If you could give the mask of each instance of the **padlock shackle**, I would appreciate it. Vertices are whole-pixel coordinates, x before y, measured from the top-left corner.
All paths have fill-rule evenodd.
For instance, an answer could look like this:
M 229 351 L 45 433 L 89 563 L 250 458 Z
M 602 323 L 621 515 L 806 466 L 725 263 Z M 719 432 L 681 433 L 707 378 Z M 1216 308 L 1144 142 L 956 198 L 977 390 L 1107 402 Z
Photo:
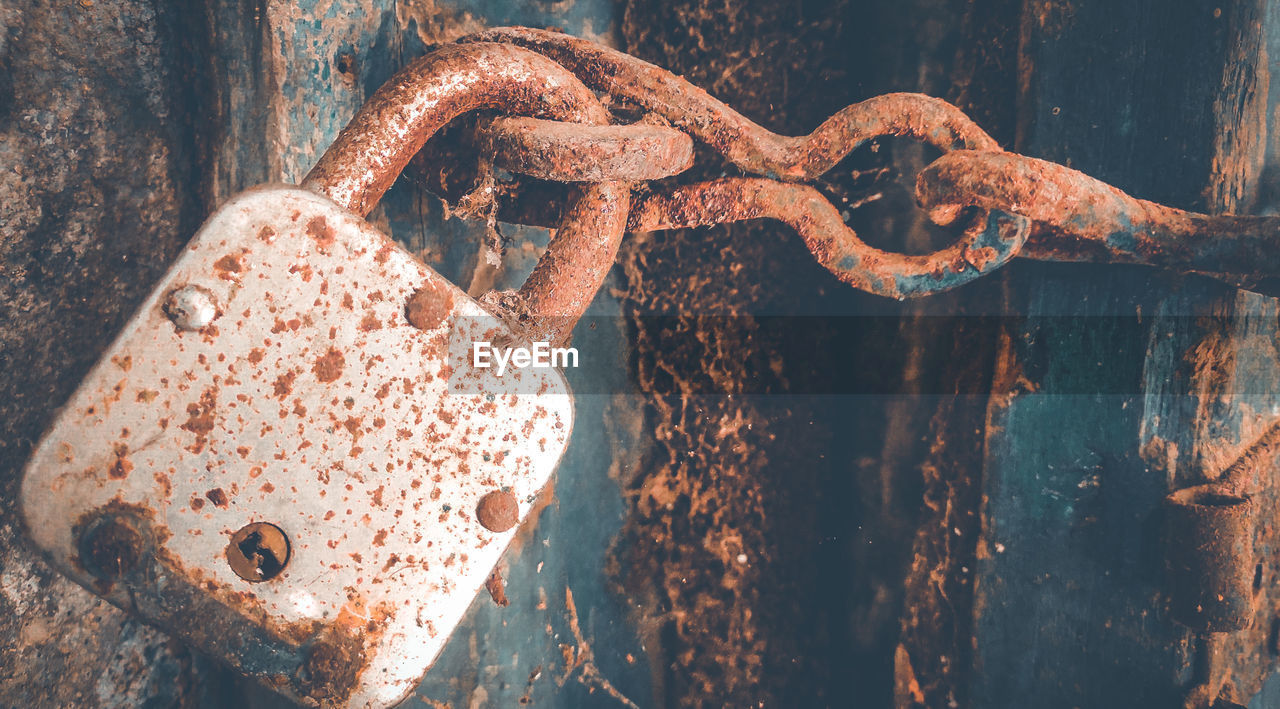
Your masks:
M 414 156 L 434 133 L 459 115 L 479 109 L 499 109 L 507 113 L 542 117 L 568 122 L 607 124 L 610 116 L 589 88 L 561 65 L 532 51 L 506 44 L 476 43 L 447 46 L 412 62 L 397 73 L 365 103 L 302 181 L 302 187 L 326 196 L 345 208 L 366 217 Z M 563 344 L 603 283 L 624 235 L 630 203 L 629 186 L 616 182 L 604 182 L 573 187 L 560 225 L 544 254 L 508 309 L 521 319 L 530 338 Z

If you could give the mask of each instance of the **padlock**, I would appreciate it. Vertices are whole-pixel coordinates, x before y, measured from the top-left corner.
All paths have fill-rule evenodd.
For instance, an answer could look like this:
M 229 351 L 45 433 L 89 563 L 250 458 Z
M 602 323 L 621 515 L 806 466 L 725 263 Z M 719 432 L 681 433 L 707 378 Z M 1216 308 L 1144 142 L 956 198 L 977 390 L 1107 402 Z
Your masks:
M 255 188 L 227 202 L 206 222 L 66 404 L 25 467 L 20 500 L 29 535 L 59 570 L 113 603 L 304 704 L 315 706 L 388 706 L 407 697 L 435 658 L 547 485 L 568 442 L 573 420 L 572 398 L 563 374 L 555 368 L 483 368 L 469 354 L 475 342 L 519 344 L 541 337 L 561 343 L 598 288 L 620 240 L 628 205 L 625 187 L 603 184 L 580 190 L 535 273 L 499 317 L 370 226 L 364 217 L 430 135 L 458 114 L 484 106 L 569 121 L 603 121 L 608 117 L 591 92 L 560 66 L 536 54 L 504 44 L 447 47 L 408 66 L 370 99 L 302 184 Z

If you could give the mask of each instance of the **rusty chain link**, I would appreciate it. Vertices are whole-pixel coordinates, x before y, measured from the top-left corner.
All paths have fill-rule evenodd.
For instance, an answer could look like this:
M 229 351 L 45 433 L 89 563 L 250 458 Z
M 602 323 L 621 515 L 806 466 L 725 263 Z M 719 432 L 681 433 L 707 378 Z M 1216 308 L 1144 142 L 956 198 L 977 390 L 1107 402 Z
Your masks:
M 1280 272 L 1279 217 L 1208 216 L 1143 201 L 1067 167 L 1008 152 L 956 107 L 939 99 L 908 93 L 887 94 L 845 107 L 805 137 L 773 134 L 672 72 L 592 42 L 551 31 L 503 27 L 479 33 L 413 62 L 377 92 L 307 177 L 303 184 L 364 215 L 432 134 L 461 113 L 489 107 L 507 115 L 482 119 L 473 133 L 484 160 L 510 172 L 570 184 L 570 196 L 553 219 L 546 215 L 549 199 L 505 220 L 559 227 L 546 254 L 520 292 L 501 296 L 499 305 L 559 341 L 586 308 L 614 260 L 623 232 L 681 228 L 764 218 L 782 221 L 797 231 L 819 262 L 845 283 L 875 294 L 901 299 L 943 292 L 992 272 L 1016 256 L 1042 260 L 1135 263 L 1209 275 L 1247 289 Z M 957 226 L 957 242 L 930 254 L 914 255 L 879 250 L 861 240 L 827 198 L 810 185 L 863 143 L 887 136 L 908 137 L 930 144 L 944 153 L 916 176 L 916 200 L 937 224 Z M 729 177 L 693 184 L 634 186 L 680 174 L 692 165 L 694 138 L 752 177 Z M 619 125 L 591 90 L 646 112 L 638 122 Z
M 421 58 L 402 69 L 368 100 L 304 179 L 301 186 L 327 196 L 342 207 L 366 216 L 417 152 L 435 132 L 457 116 L 482 108 L 494 108 L 518 114 L 540 114 L 571 123 L 606 124 L 610 115 L 587 86 L 560 65 L 543 56 L 509 44 L 483 43 L 451 45 Z M 493 306 L 523 326 L 531 337 L 552 342 L 563 342 L 603 283 L 623 236 L 630 203 L 630 189 L 620 181 L 599 181 L 573 189 L 555 237 L 522 288 L 515 294 L 498 294 Z

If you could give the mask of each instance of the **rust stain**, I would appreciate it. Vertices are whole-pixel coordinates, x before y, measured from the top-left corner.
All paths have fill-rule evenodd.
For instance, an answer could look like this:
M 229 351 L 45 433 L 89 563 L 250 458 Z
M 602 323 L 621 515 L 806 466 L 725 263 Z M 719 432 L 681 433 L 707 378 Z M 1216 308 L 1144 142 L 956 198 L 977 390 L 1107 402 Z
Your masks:
M 996 142 L 953 105 L 921 94 L 888 94 L 845 108 L 807 136 L 796 138 L 777 135 L 751 121 L 696 86 L 670 72 L 594 42 L 560 33 L 526 28 L 504 28 L 477 33 L 470 41 L 499 41 L 524 46 L 551 57 L 574 72 L 591 87 L 634 102 L 704 142 L 742 169 L 758 175 L 774 175 L 787 180 L 808 180 L 821 176 L 867 139 L 879 136 L 912 136 L 932 143 L 944 151 L 957 149 L 998 150 Z
M 240 275 L 247 269 L 245 252 L 232 254 L 228 254 L 214 262 L 214 270 L 218 277 L 224 280 L 237 281 L 240 279 Z
M 494 568 L 486 580 L 485 587 L 495 605 L 502 607 L 509 607 L 509 601 L 505 593 L 505 584 L 502 575 L 501 567 L 499 566 Z
M 453 309 L 452 295 L 446 288 L 429 281 L 413 292 L 407 304 L 405 314 L 408 321 L 415 327 L 421 330 L 431 330 L 443 323 Z
M 353 689 L 361 669 L 365 664 L 364 644 L 361 633 L 335 626 L 312 644 L 305 662 L 298 672 L 298 681 L 304 696 L 319 702 L 321 706 L 339 706 Z
M 504 532 L 515 526 L 519 520 L 519 514 L 518 501 L 510 491 L 502 490 L 490 492 L 483 496 L 477 505 L 476 512 L 476 518 L 486 529 L 496 532 Z
M 612 684 L 600 671 L 595 661 L 593 650 L 583 634 L 572 590 L 565 586 L 565 611 L 575 645 L 562 644 L 561 648 L 564 661 L 566 666 L 564 675 L 558 682 L 561 686 L 576 673 L 580 683 L 593 691 L 598 690 L 603 692 L 630 709 L 640 708 Z
M 330 348 L 326 353 L 317 359 L 313 367 L 312 371 L 321 382 L 331 383 L 340 378 L 345 364 L 345 359 L 342 353 L 335 348 Z
M 273 388 L 274 396 L 281 400 L 285 399 L 288 395 L 292 393 L 292 387 L 298 373 L 292 369 L 278 376 L 273 384 Z
M 336 231 L 328 223 L 325 217 L 321 216 L 316 216 L 309 220 L 306 225 L 306 233 L 316 240 L 317 245 L 321 253 L 329 254 L 336 242 Z
M 216 506 L 222 508 L 226 508 L 228 505 L 228 498 L 225 492 L 220 488 L 215 488 L 206 492 L 206 498 Z
M 187 406 L 188 420 L 180 425 L 181 429 L 194 433 L 196 437 L 194 444 L 187 449 L 194 453 L 199 453 L 207 443 L 209 433 L 213 430 L 215 423 L 214 416 L 217 404 L 217 389 L 209 388 L 202 393 L 198 402 L 192 403 Z
M 549 58 L 509 44 L 481 43 L 447 46 L 410 64 L 370 98 L 304 179 L 301 186 L 324 195 L 361 216 L 366 215 L 433 134 L 457 116 L 479 108 L 497 108 L 520 115 L 542 114 L 568 122 L 602 125 L 610 122 L 609 112 L 579 79 Z M 493 304 L 510 323 L 528 332 L 528 338 L 563 343 L 606 278 L 622 239 L 630 200 L 630 188 L 619 181 L 588 184 L 573 195 L 549 247 L 519 292 Z
M 115 452 L 115 459 L 108 469 L 108 477 L 119 480 L 125 479 L 134 467 L 128 456 L 129 452 L 129 448 L 126 444 L 118 443 L 114 446 Z
M 525 117 L 502 117 L 483 122 L 477 129 L 478 151 L 490 157 L 498 167 L 539 178 L 564 182 L 600 182 L 608 180 L 646 181 L 666 178 L 687 170 L 693 164 L 693 142 L 687 134 L 669 127 L 647 124 L 589 126 Z
M 931 213 L 950 215 L 960 206 L 1013 212 L 1031 219 L 1035 227 L 1020 255 L 1040 260 L 1091 261 L 1140 264 L 1208 275 L 1241 287 L 1251 287 L 1280 270 L 1280 255 L 1273 247 L 1275 233 L 1280 232 L 1280 216 L 1213 216 L 1181 210 L 1133 197 L 1112 186 L 1063 165 L 1011 153 L 962 151 L 943 155 L 918 174 L 916 189 L 918 203 Z

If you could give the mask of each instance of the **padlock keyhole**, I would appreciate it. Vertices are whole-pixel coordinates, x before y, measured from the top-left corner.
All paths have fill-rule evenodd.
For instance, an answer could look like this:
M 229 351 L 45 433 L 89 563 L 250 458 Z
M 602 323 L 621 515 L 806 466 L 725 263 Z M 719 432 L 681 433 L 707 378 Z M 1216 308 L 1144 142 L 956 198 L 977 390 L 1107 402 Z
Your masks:
M 260 582 L 274 578 L 282 572 L 289 560 L 289 542 L 283 531 L 278 527 L 269 523 L 253 523 L 237 531 L 227 549 L 228 563 L 236 574 L 247 581 Z

